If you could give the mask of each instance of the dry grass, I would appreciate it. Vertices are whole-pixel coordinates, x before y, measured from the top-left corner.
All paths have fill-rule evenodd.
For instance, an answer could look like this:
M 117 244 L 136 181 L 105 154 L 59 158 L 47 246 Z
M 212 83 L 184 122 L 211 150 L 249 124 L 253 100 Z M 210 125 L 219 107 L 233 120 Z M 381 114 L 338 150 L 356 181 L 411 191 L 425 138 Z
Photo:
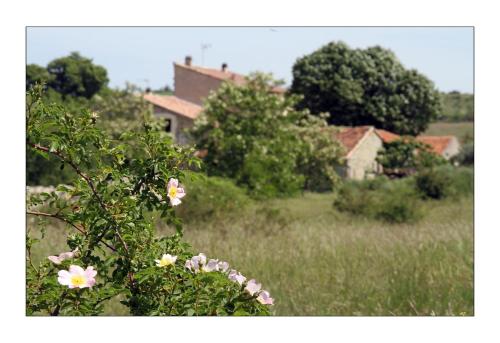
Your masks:
M 332 206 L 333 198 L 332 194 L 307 194 L 302 197 L 270 201 L 244 211 L 237 220 L 220 220 L 216 222 L 194 222 L 185 227 L 185 236 L 195 249 L 212 257 L 226 260 L 249 278 L 256 278 L 276 298 L 275 315 L 473 315 L 473 211 L 472 198 L 451 201 L 429 202 L 425 204 L 427 215 L 421 222 L 411 225 L 391 225 L 337 213 Z M 48 232 L 46 241 L 34 254 L 39 258 L 62 251 L 64 246 L 63 227 L 51 227 Z M 126 310 L 116 301 L 109 304 L 106 314 L 126 314 Z M 167 234 L 170 229 L 160 226 L 161 234 Z

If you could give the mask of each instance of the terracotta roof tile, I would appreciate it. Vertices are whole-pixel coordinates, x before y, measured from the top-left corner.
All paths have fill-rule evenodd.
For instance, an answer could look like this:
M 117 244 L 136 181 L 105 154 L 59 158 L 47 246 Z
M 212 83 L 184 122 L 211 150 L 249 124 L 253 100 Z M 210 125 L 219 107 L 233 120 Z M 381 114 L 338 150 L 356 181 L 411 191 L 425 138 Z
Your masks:
M 207 75 L 207 76 L 221 80 L 226 81 L 231 81 L 235 84 L 239 86 L 245 85 L 247 81 L 245 76 L 234 72 L 228 71 L 224 71 L 217 69 L 195 66 L 186 66 L 185 64 L 173 63 L 177 66 L 183 67 L 183 68 L 195 71 L 201 74 Z M 277 87 L 273 87 L 272 92 L 281 94 L 286 92 L 285 88 L 275 86 Z
M 202 110 L 202 107 L 198 105 L 179 98 L 175 96 L 169 96 L 159 95 L 148 93 L 150 94 L 144 94 L 144 99 L 148 101 L 157 106 L 191 119 L 196 119 Z
M 447 148 L 454 136 L 417 136 L 416 139 L 417 141 L 430 145 L 435 153 L 442 155 L 445 149 Z
M 345 147 L 346 151 L 346 157 L 350 154 L 361 140 L 369 131 L 374 128 L 371 126 L 359 126 L 355 127 L 346 127 L 340 128 L 339 132 L 334 132 L 334 137 Z
M 375 129 L 376 132 L 383 141 L 385 143 L 389 143 L 393 141 L 397 140 L 401 138 L 400 136 L 391 132 L 381 129 Z
M 416 139 L 418 141 L 429 145 L 436 154 L 442 155 L 444 151 L 449 145 L 451 140 L 454 139 L 454 136 L 417 136 Z M 380 129 L 376 129 L 377 134 L 380 136 L 385 143 L 389 143 L 396 140 L 401 138 L 401 136 L 385 130 Z

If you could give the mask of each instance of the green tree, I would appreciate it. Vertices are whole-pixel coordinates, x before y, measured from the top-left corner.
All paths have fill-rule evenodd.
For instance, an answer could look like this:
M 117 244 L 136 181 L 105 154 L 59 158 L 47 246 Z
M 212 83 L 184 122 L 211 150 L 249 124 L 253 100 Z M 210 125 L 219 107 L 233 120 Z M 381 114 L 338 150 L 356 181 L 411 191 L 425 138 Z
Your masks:
M 107 72 L 105 68 L 94 64 L 91 59 L 83 57 L 77 52 L 73 52 L 68 56 L 56 59 L 48 64 L 47 70 L 52 77 L 48 84 L 53 89 L 64 96 L 84 97 L 89 99 L 107 85 L 108 81 Z
M 37 83 L 43 84 L 41 83 L 46 84 L 52 80 L 52 75 L 50 75 L 46 68 L 40 66 L 36 64 L 30 64 L 26 66 L 26 89 L 27 91 Z
M 268 76 L 260 74 L 255 74 L 248 78 L 246 85 L 242 86 L 226 83 L 215 93 L 208 98 L 203 113 L 196 121 L 192 133 L 198 148 L 207 150 L 205 164 L 209 174 L 234 178 L 239 185 L 245 185 L 255 197 L 265 197 L 292 194 L 302 189 L 305 183 L 313 188 L 316 183 L 310 178 L 319 178 L 328 180 L 331 187 L 336 179 L 333 170 L 333 164 L 338 161 L 340 154 L 340 146 L 332 140 L 327 132 L 320 129 L 327 125 L 324 120 L 314 119 L 307 110 L 294 110 L 300 97 L 294 96 L 284 97 L 270 91 L 277 83 Z
M 405 69 L 392 51 L 377 46 L 364 49 L 352 49 L 344 43 L 331 42 L 316 51 L 297 60 L 293 67 L 293 78 L 291 93 L 303 95 L 303 99 L 299 104 L 299 109 L 307 108 L 314 114 L 325 112 L 330 113 L 329 123 L 337 125 L 371 125 L 400 134 L 416 135 L 425 130 L 429 122 L 439 113 L 440 107 L 439 94 L 430 80 L 416 71 Z

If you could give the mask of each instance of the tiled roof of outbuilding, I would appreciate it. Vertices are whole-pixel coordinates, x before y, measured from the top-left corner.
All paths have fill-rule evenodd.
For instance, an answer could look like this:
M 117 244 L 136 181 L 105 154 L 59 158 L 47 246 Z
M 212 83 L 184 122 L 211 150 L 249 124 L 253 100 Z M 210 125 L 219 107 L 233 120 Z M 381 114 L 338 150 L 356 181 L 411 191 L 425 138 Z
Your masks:
M 416 139 L 417 141 L 430 145 L 435 153 L 442 155 L 453 139 L 457 139 L 453 136 L 417 136 Z
M 157 106 L 191 119 L 196 119 L 202 110 L 202 107 L 198 105 L 174 96 L 157 95 L 155 94 L 148 93 L 143 96 L 145 100 L 146 100 Z
M 375 129 L 376 132 L 383 141 L 385 143 L 389 143 L 393 141 L 397 140 L 401 137 L 400 136 L 391 132 L 381 129 Z
M 359 143 L 368 133 L 374 129 L 372 126 L 359 126 L 355 127 L 342 127 L 337 131 L 333 133 L 334 138 L 338 140 L 344 147 L 346 152 L 346 157 L 349 157 Z

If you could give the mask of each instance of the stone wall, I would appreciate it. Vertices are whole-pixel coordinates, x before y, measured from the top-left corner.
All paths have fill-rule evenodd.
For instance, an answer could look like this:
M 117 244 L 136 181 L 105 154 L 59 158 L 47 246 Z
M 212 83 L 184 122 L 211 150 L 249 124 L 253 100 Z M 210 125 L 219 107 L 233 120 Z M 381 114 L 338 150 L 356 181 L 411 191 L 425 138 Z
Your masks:
M 212 90 L 216 90 L 221 86 L 222 81 L 195 71 L 177 64 L 174 64 L 174 95 L 180 98 L 194 103 L 199 105 L 203 105 L 203 99 L 207 97 Z
M 383 142 L 373 129 L 359 144 L 352 153 L 352 154 L 347 161 L 347 168 L 346 177 L 350 179 L 362 180 L 363 179 L 372 177 L 381 172 L 381 168 L 376 161 L 376 157 L 379 149 L 383 146 Z
M 171 123 L 171 133 L 176 143 L 185 145 L 190 143 L 188 136 L 185 132 L 185 130 L 191 128 L 193 125 L 194 121 L 191 119 L 166 110 L 158 106 L 154 106 L 153 112 L 157 117 L 169 119 Z
M 457 138 L 455 137 L 453 137 L 450 141 L 449 145 L 446 148 L 443 152 L 442 156 L 446 159 L 448 160 L 452 157 L 456 155 L 460 152 L 460 145 Z

